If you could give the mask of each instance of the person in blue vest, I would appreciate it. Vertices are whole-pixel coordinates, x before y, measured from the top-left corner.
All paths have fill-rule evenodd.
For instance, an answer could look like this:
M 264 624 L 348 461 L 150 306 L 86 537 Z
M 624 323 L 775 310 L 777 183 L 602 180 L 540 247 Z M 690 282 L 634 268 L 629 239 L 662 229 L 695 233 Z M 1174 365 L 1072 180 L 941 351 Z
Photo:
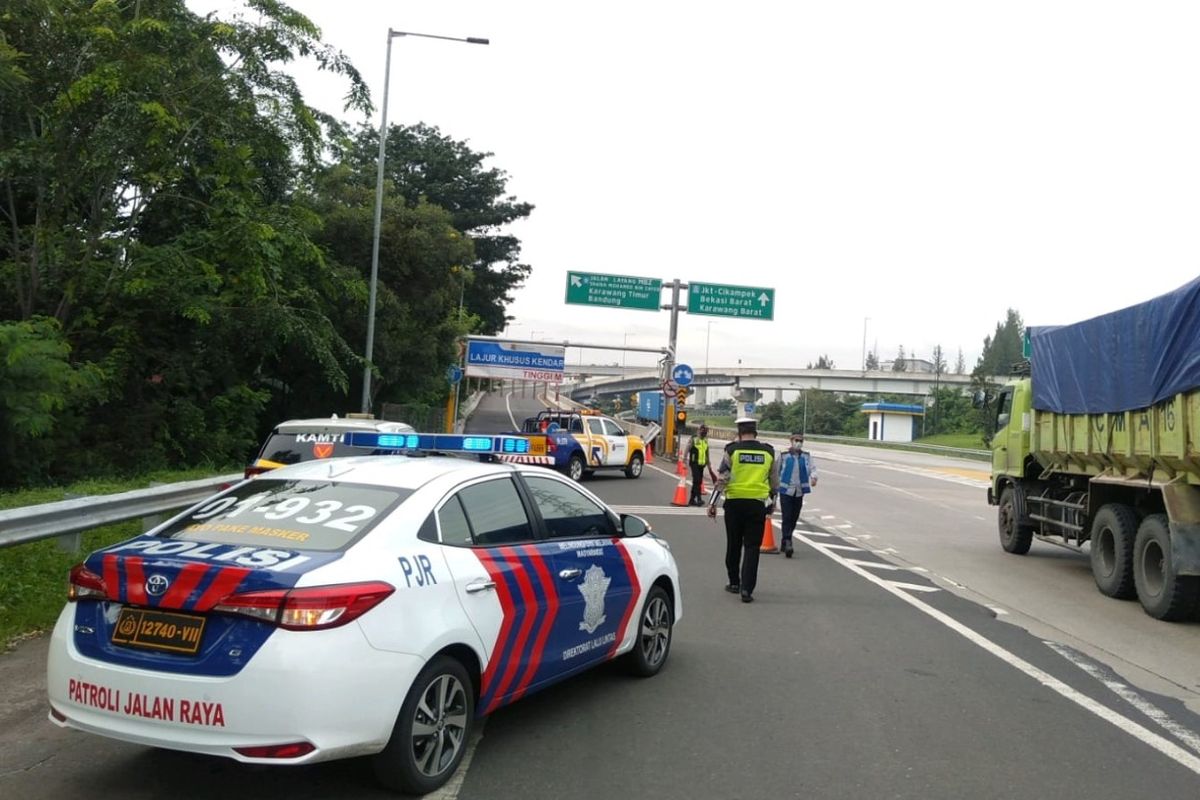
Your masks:
M 811 454 L 803 449 L 804 439 L 804 432 L 795 432 L 790 439 L 790 446 L 782 458 L 780 464 L 778 495 L 780 499 L 782 516 L 780 550 L 790 559 L 793 555 L 793 534 L 801 512 L 804 495 L 810 493 L 817 482 L 817 473 Z
M 691 469 L 692 483 L 689 505 L 696 506 L 705 505 L 702 493 L 703 477 L 706 468 L 709 473 L 715 485 L 716 475 L 712 468 L 709 452 L 708 429 L 705 424 L 701 424 L 696 435 L 691 438 L 687 450 L 688 463 Z

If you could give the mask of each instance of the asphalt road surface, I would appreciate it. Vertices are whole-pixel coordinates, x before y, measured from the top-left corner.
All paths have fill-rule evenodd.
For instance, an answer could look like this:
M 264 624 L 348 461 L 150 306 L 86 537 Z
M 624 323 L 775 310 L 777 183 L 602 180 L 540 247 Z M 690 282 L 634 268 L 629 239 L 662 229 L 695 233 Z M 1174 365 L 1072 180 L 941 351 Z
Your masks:
M 795 559 L 763 555 L 755 603 L 747 605 L 723 591 L 724 528 L 695 509 L 669 506 L 678 478 L 660 457 L 638 480 L 601 472 L 586 484 L 620 510 L 643 515 L 669 540 L 681 568 L 685 608 L 665 670 L 652 680 L 631 679 L 616 668 L 600 668 L 494 713 L 482 727 L 465 769 L 440 796 L 463 798 L 953 798 L 1200 798 L 1200 624 L 1167 624 L 1146 617 L 1137 604 L 1106 599 L 1095 590 L 1084 556 L 1039 544 L 1023 559 L 1001 552 L 983 487 L 984 464 L 815 444 L 820 482 L 806 501 Z M 66 795 L 132 798 L 382 798 L 360 760 L 297 768 L 268 768 L 145 748 L 59 730 L 44 720 L 44 642 L 41 638 L 0 658 L 0 798 L 55 798 Z M 477 430 L 506 430 L 537 406 L 529 397 L 489 396 L 472 421 Z

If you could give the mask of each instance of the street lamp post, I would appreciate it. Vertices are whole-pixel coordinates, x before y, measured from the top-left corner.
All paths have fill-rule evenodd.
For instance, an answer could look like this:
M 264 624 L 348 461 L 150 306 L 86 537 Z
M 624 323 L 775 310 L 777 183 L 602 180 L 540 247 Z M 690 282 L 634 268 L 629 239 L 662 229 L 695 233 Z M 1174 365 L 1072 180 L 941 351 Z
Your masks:
M 361 410 L 365 415 L 371 412 L 371 400 L 370 396 L 376 300 L 377 290 L 383 191 L 388 102 L 392 40 L 397 37 L 410 36 L 486 45 L 490 43 L 486 38 L 469 37 L 461 38 L 393 30 L 389 27 L 388 32 L 379 142 L 372 250 L 371 273 L 369 286 L 368 315 Z

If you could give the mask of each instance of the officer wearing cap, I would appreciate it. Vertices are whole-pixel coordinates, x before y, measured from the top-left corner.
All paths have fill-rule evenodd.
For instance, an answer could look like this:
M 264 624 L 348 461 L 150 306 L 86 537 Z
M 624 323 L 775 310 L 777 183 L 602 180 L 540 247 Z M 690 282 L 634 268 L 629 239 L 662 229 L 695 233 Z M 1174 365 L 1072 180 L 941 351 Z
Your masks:
M 739 594 L 743 603 L 752 602 L 757 580 L 758 564 L 766 517 L 773 512 L 776 489 L 779 485 L 779 468 L 774 447 L 757 440 L 757 421 L 749 416 L 736 419 L 737 439 L 726 446 L 717 476 L 717 482 L 707 513 L 714 519 L 716 515 L 716 500 L 723 493 L 727 540 L 726 565 L 729 581 L 725 591 Z

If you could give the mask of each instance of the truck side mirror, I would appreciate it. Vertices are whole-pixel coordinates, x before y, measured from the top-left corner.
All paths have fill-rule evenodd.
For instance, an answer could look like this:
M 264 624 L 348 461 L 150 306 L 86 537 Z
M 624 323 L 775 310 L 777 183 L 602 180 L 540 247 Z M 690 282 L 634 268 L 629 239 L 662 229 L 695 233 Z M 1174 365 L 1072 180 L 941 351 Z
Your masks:
M 984 408 L 987 404 L 987 396 L 986 392 L 982 390 L 978 390 L 973 395 L 972 402 L 973 408 Z

